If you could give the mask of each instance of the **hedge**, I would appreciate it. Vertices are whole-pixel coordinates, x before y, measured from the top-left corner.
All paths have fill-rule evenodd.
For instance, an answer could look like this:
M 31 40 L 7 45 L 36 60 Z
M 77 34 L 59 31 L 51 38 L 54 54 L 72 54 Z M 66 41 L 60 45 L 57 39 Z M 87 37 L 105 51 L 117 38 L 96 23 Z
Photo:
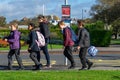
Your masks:
M 89 30 L 90 33 L 91 45 L 103 47 L 109 46 L 111 38 L 111 31 L 103 30 L 97 30 L 93 29 L 95 30 Z M 56 27 L 51 27 L 50 32 L 51 30 L 51 37 L 50 35 L 51 39 L 51 43 L 57 43 L 55 44 L 59 43 L 58 44 L 63 43 L 61 42 L 63 39 L 63 38 L 59 28 L 55 26 Z M 22 32 L 21 39 L 21 40 L 26 41 L 27 37 L 27 36 L 29 32 L 28 30 L 20 30 L 21 34 Z M 1 33 L 0 36 L 5 36 L 3 35 L 9 34 L 10 30 L 0 30 Z M 72 26 L 73 30 L 75 30 L 76 33 L 78 32 L 76 30 L 78 30 L 76 26 Z
M 108 47 L 110 43 L 111 39 L 111 36 L 112 32 L 107 30 L 94 30 L 90 31 L 91 46 L 92 45 L 96 46 L 99 47 L 97 46 L 102 47 Z

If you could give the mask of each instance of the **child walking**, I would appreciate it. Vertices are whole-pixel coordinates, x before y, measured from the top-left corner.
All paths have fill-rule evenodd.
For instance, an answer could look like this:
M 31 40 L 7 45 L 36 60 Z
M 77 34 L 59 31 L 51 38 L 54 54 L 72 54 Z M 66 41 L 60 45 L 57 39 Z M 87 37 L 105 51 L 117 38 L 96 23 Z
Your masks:
M 21 49 L 20 40 L 21 33 L 17 30 L 18 28 L 18 24 L 17 23 L 13 23 L 12 25 L 11 23 L 10 29 L 11 27 L 11 31 L 9 35 L 10 36 L 5 37 L 5 39 L 4 40 L 8 42 L 10 47 L 10 50 L 8 54 L 8 69 L 11 70 L 13 69 L 12 64 L 12 56 L 15 54 L 16 59 L 19 65 L 19 70 L 23 70 L 24 69 L 20 55 L 20 47 Z

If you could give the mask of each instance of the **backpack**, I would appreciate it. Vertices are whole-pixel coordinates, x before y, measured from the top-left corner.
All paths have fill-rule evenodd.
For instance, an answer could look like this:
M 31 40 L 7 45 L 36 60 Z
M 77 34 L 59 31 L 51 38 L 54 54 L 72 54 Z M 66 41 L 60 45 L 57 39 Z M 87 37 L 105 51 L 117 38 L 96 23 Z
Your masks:
M 97 55 L 98 51 L 98 49 L 94 46 L 90 46 L 88 49 L 88 54 L 93 57 Z
M 36 32 L 38 39 L 39 40 L 36 40 L 37 45 L 40 47 L 45 46 L 45 39 L 43 35 L 38 31 L 36 31 Z
M 73 39 L 74 43 L 77 43 L 77 39 L 78 41 L 77 36 L 71 27 L 68 27 L 69 31 L 70 30 L 72 37 L 72 41 Z

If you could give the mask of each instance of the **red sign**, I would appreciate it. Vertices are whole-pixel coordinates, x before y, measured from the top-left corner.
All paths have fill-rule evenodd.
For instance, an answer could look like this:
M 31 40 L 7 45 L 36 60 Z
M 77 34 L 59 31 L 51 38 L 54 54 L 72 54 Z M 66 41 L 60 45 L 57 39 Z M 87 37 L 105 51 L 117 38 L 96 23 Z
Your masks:
M 65 18 L 65 17 L 70 18 L 70 5 L 62 5 L 62 17 Z

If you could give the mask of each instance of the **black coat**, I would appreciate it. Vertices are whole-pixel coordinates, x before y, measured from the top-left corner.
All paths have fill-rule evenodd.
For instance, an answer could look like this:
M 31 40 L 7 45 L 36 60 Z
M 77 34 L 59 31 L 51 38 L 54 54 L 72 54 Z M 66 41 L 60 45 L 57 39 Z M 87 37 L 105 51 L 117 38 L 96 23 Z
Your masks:
M 89 32 L 84 28 L 79 28 L 78 33 L 78 45 L 81 47 L 89 47 L 90 45 L 90 39 Z
M 33 30 L 29 33 L 27 43 L 29 44 L 29 48 L 31 48 L 31 51 L 40 51 L 40 49 L 37 44 L 36 41 L 38 38 L 36 33 L 35 30 Z
M 47 23 L 43 22 L 42 21 L 39 25 L 40 31 L 43 35 L 45 38 L 49 38 L 50 36 L 50 31 L 48 26 Z

